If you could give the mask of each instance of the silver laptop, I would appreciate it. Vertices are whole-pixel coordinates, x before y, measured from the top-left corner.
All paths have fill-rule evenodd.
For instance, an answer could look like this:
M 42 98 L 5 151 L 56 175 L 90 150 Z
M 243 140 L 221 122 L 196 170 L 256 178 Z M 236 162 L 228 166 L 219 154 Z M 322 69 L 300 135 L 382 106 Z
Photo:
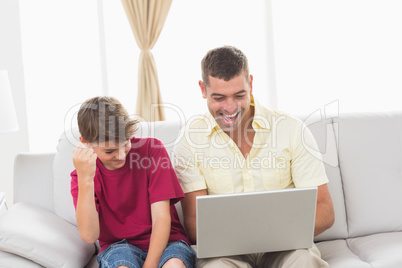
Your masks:
M 197 246 L 194 247 L 198 258 L 205 258 L 287 250 L 313 247 L 317 191 L 317 187 L 310 188 L 298 188 L 270 191 L 217 195 L 197 196 L 196 204 Z

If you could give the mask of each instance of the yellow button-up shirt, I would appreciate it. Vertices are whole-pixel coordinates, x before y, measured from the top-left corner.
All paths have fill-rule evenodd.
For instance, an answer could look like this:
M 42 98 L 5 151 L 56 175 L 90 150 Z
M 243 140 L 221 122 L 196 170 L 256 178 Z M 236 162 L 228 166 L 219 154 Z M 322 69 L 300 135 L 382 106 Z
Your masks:
M 319 186 L 328 182 L 321 156 L 314 138 L 309 130 L 300 120 L 280 113 L 274 112 L 261 106 L 252 100 L 254 107 L 254 116 L 252 124 L 255 134 L 251 150 L 246 158 L 245 158 L 236 144 L 219 126 L 210 113 L 198 118 L 193 118 L 181 132 L 174 148 L 174 162 L 176 174 L 185 193 L 205 189 L 211 194 L 233 193 L 282 189 L 286 188 Z

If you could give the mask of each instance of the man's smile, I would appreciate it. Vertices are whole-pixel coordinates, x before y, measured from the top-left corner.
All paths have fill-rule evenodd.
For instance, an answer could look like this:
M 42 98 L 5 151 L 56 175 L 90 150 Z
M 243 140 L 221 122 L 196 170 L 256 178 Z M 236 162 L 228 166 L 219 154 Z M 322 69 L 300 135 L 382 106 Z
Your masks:
M 220 114 L 225 123 L 230 124 L 231 124 L 235 121 L 238 116 L 240 112 L 236 112 L 238 113 L 234 113 L 229 115 L 221 113 Z

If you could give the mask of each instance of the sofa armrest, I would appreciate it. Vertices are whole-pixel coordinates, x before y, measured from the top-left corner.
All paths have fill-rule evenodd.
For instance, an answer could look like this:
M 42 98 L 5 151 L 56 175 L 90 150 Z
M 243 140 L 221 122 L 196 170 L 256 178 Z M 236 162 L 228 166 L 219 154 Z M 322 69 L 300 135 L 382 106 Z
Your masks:
M 28 153 L 21 153 L 16 156 L 14 163 L 14 177 L 13 181 L 14 185 L 14 203 L 23 202 L 34 204 L 54 212 L 53 193 L 53 162 L 55 153 L 40 154 Z

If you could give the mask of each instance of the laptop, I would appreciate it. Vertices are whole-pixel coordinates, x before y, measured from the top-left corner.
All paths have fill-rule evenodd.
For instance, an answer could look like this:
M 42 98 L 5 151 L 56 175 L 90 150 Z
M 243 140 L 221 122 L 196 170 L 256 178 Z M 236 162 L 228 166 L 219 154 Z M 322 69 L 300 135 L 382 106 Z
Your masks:
M 290 250 L 305 248 L 309 248 L 313 246 L 317 192 L 317 187 L 297 188 L 278 190 L 230 194 L 197 196 L 196 203 L 197 244 L 194 248 L 198 258 L 205 258 L 257 253 Z

